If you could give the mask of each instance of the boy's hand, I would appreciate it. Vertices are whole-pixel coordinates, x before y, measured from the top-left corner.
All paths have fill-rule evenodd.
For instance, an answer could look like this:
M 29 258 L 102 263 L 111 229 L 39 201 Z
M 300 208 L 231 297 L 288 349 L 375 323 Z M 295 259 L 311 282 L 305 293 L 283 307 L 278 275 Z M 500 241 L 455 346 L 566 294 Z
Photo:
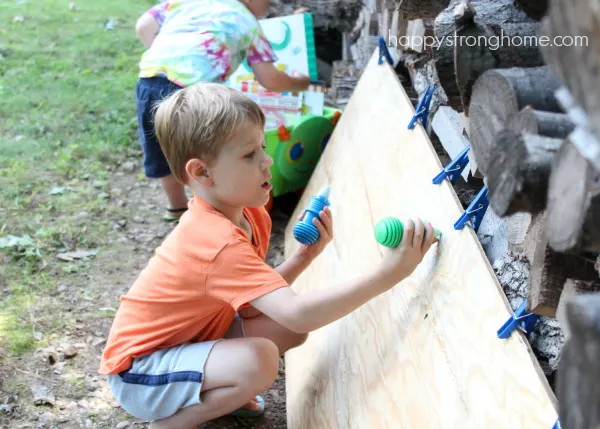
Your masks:
M 313 223 L 317 228 L 320 234 L 319 238 L 315 243 L 308 245 L 303 245 L 298 249 L 298 253 L 304 258 L 310 261 L 315 259 L 333 239 L 333 231 L 332 214 L 330 208 L 326 206 L 320 213 L 318 218 L 313 219 Z M 304 215 L 303 213 L 298 216 L 298 221 L 300 221 Z
M 404 231 L 402 240 L 396 248 L 389 249 L 385 252 L 381 269 L 383 275 L 391 281 L 393 285 L 407 277 L 412 273 L 418 264 L 420 264 L 432 244 L 440 240 L 434 237 L 434 230 L 432 224 L 428 222 L 426 228 L 420 218 L 415 221 L 411 220 L 407 220 L 404 224 Z
M 301 91 L 307 90 L 309 88 L 311 81 L 310 82 L 310 77 L 306 75 L 298 75 L 293 78 L 298 82 L 298 86 L 297 89 Z

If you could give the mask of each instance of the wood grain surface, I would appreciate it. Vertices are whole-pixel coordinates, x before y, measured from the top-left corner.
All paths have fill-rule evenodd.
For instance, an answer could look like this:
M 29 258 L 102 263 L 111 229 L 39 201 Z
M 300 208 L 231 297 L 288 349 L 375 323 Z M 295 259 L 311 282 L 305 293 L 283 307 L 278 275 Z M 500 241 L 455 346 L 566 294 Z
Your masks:
M 286 354 L 286 377 L 288 429 L 372 428 L 434 428 L 481 429 L 506 428 L 551 429 L 557 418 L 556 401 L 524 336 L 517 331 L 507 340 L 497 339 L 497 331 L 512 313 L 473 230 L 468 226 L 457 232 L 452 226 L 463 210 L 450 182 L 434 186 L 431 181 L 442 167 L 428 138 L 420 124 L 413 131 L 406 128 L 415 110 L 388 63 L 378 65 L 376 51 L 359 82 L 311 179 L 286 231 L 286 257 L 299 245 L 292 236 L 293 223 L 312 197 L 325 185 L 331 186 L 330 200 L 334 219 L 334 240 L 292 286 L 299 293 L 309 292 L 351 279 L 380 263 L 384 249 L 374 240 L 374 224 L 384 216 L 421 217 L 443 231 L 442 242 L 434 246 L 410 277 L 342 319 L 311 333 L 306 343 Z

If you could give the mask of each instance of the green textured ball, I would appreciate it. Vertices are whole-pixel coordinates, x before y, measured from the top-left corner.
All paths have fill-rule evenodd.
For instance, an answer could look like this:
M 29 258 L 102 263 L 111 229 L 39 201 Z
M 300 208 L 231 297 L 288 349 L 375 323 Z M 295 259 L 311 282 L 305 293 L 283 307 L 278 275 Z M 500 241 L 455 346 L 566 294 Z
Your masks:
M 402 239 L 403 235 L 403 225 L 401 221 L 394 217 L 387 217 L 378 222 L 375 227 L 375 237 L 378 243 L 387 247 L 394 247 L 398 246 Z
M 375 227 L 375 237 L 377 242 L 383 246 L 392 248 L 398 246 L 402 240 L 403 237 L 404 227 L 403 223 L 395 217 L 390 216 L 378 221 Z M 438 229 L 434 228 L 434 233 L 436 237 L 441 236 L 441 232 Z M 426 226 L 428 222 L 423 220 L 424 225 Z

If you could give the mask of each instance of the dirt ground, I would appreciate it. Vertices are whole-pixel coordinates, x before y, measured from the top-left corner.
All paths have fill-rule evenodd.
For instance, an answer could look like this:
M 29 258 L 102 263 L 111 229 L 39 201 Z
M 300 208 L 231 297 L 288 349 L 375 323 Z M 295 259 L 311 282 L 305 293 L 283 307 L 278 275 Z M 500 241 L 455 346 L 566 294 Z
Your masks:
M 140 158 L 133 155 L 127 160 L 120 160 L 113 170 L 113 178 L 108 188 L 108 205 L 115 205 L 129 214 L 117 219 L 97 217 L 85 212 L 78 215 L 90 222 L 107 222 L 111 228 L 105 244 L 90 261 L 91 267 L 80 276 L 75 275 L 72 282 L 59 285 L 56 291 L 64 305 L 53 317 L 60 318 L 61 330 L 48 342 L 49 346 L 26 355 L 18 361 L 0 359 L 5 362 L 0 369 L 0 427 L 9 429 L 44 428 L 74 429 L 79 428 L 147 428 L 149 423 L 128 416 L 115 402 L 104 377 L 97 374 L 100 358 L 120 297 L 129 287 L 146 264 L 156 248 L 174 226 L 161 220 L 164 204 L 163 194 L 157 182 L 139 179 Z M 204 429 L 245 428 L 273 429 L 286 427 L 285 384 L 282 358 L 279 376 L 272 388 L 265 392 L 266 414 L 260 419 L 245 420 L 234 418 L 224 418 L 199 426 Z M 276 267 L 283 259 L 283 233 L 295 202 L 280 205 L 277 201 L 272 214 L 274 228 L 267 262 Z M 34 321 L 37 315 L 32 311 L 31 317 Z

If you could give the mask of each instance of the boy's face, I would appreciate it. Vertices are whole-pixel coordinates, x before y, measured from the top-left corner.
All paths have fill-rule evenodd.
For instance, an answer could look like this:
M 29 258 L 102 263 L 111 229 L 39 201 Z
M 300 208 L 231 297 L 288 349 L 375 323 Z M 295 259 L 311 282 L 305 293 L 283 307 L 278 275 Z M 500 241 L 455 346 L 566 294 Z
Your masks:
M 264 147 L 264 130 L 255 124 L 248 121 L 239 128 L 223 147 L 213 165 L 209 168 L 212 180 L 212 184 L 209 191 L 220 203 L 233 207 L 263 207 L 268 201 L 272 185 L 268 182 L 272 177 L 269 169 L 274 160 L 266 154 Z

